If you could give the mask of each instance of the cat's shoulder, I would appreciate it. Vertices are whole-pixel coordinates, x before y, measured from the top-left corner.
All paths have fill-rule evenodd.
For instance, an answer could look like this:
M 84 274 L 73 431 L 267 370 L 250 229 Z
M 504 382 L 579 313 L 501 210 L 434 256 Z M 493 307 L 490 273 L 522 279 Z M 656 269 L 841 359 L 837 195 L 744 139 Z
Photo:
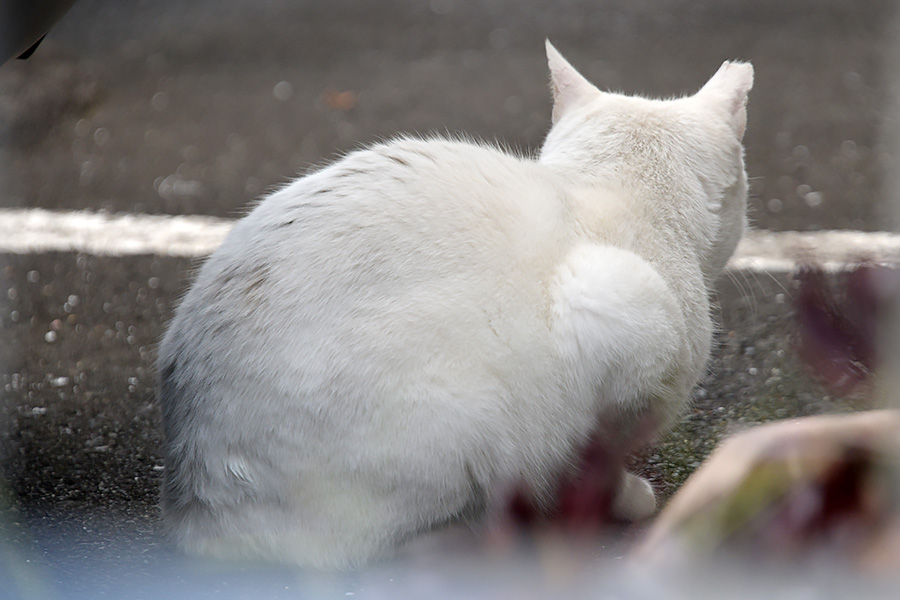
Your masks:
M 403 136 L 375 143 L 351 152 L 330 164 L 312 171 L 289 185 L 293 193 L 315 193 L 318 189 L 334 192 L 385 190 L 401 190 L 410 186 L 423 185 L 436 192 L 443 187 L 461 184 L 474 185 L 487 180 L 496 183 L 508 182 L 532 176 L 532 171 L 544 169 L 531 156 L 514 148 L 462 136 L 421 137 Z
M 528 161 L 532 158 L 525 152 L 517 148 L 496 142 L 490 142 L 462 134 L 441 136 L 414 136 L 408 135 L 400 136 L 374 144 L 347 158 L 360 158 L 365 157 L 375 160 L 386 160 L 400 166 L 410 166 L 459 159 L 483 159 L 488 157 L 498 159 L 506 159 L 514 161 Z
M 375 143 L 350 153 L 293 181 L 261 201 L 251 216 L 251 223 L 311 222 L 314 217 L 319 227 L 344 219 L 383 222 L 386 215 L 416 210 L 422 218 L 449 218 L 453 215 L 468 215 L 489 212 L 493 215 L 533 213 L 538 220 L 545 220 L 547 212 L 555 213 L 564 194 L 558 189 L 561 184 L 546 167 L 525 153 L 500 145 L 460 136 L 426 137 L 405 136 Z

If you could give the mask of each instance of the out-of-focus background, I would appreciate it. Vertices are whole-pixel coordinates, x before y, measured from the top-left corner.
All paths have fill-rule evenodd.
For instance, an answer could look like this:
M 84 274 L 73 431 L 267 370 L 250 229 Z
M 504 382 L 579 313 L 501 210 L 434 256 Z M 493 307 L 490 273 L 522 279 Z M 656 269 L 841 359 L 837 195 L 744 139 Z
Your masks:
M 894 207 L 898 61 L 896 3 L 891 0 L 378 0 L 131 0 L 78 0 L 29 59 L 0 65 L 0 207 L 236 217 L 273 186 L 362 145 L 402 133 L 466 135 L 534 152 L 548 129 L 550 108 L 543 40 L 548 37 L 573 65 L 601 88 L 657 96 L 693 93 L 728 59 L 752 60 L 756 71 L 745 141 L 751 185 L 750 218 L 762 230 L 893 230 L 896 219 Z M 296 597 L 298 589 L 363 595 L 363 579 L 321 583 L 285 570 L 187 568 L 167 550 L 155 509 L 161 467 L 153 362 L 155 345 L 200 258 L 164 255 L 107 256 L 84 252 L 8 251 L 0 256 L 0 512 L 0 573 L 16 582 L 12 597 L 138 597 L 156 592 L 160 573 L 198 596 L 265 590 L 272 596 Z M 865 393 L 836 393 L 797 358 L 793 279 L 788 272 L 736 271 L 717 290 L 720 330 L 708 380 L 695 393 L 694 407 L 677 429 L 635 463 L 666 499 L 725 435 L 748 424 L 799 415 L 849 411 L 870 405 Z M 364 580 L 385 594 L 394 578 L 382 573 Z M 425 568 L 441 588 L 440 562 Z M 639 589 L 631 579 L 619 581 L 625 590 Z
M 885 222 L 884 170 L 892 161 L 883 133 L 891 74 L 887 51 L 895 34 L 891 0 L 719 0 L 715 1 L 657 0 L 464 1 L 458 0 L 305 0 L 135 1 L 79 0 L 30 60 L 3 66 L 1 118 L 5 125 L 2 205 L 233 216 L 272 186 L 343 151 L 402 132 L 461 132 L 527 149 L 538 148 L 549 123 L 543 40 L 548 37 L 575 66 L 601 88 L 666 97 L 696 91 L 725 59 L 752 60 L 756 70 L 747 138 L 749 171 L 755 178 L 751 215 L 760 228 L 803 230 L 825 228 L 883 229 Z

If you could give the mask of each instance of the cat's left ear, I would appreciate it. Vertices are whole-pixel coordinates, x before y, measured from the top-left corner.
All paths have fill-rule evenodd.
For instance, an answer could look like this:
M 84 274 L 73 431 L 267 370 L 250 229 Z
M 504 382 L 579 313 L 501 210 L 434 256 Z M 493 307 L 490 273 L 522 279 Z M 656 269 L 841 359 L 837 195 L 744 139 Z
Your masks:
M 553 98 L 552 123 L 554 124 L 565 114 L 577 106 L 581 105 L 599 93 L 598 89 L 586 79 L 573 67 L 563 57 L 547 39 L 546 41 L 546 50 L 550 75 L 550 81 Z
M 696 95 L 723 113 L 739 139 L 743 137 L 746 126 L 746 107 L 748 95 L 753 85 L 754 71 L 750 63 L 726 61 Z

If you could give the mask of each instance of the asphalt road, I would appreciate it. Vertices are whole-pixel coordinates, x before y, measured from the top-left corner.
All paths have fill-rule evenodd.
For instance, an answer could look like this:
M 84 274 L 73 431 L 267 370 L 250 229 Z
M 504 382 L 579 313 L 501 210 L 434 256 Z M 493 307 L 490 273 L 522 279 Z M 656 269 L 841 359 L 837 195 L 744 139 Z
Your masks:
M 463 133 L 529 150 L 538 148 L 550 120 L 543 43 L 545 36 L 600 87 L 663 96 L 695 91 L 725 59 L 752 60 L 756 69 L 746 141 L 748 169 L 753 178 L 751 216 L 757 227 L 774 230 L 857 229 L 872 231 L 893 228 L 897 59 L 895 5 L 890 0 L 708 0 L 566 0 L 296 1 L 283 0 L 153 1 L 79 0 L 30 60 L 0 66 L 0 208 L 33 207 L 235 217 L 266 189 L 356 146 L 403 132 Z M 630 532 L 616 531 L 607 549 L 593 548 L 589 568 L 575 559 L 560 580 L 559 562 L 536 551 L 498 566 L 489 577 L 468 563 L 431 552 L 393 567 L 332 579 L 259 565 L 226 566 L 188 561 L 172 553 L 160 531 L 155 507 L 161 468 L 159 422 L 154 394 L 154 348 L 199 259 L 159 256 L 106 257 L 73 253 L 0 254 L 0 581 L 0 598 L 111 597 L 296 597 L 449 595 L 462 588 L 487 596 L 516 589 L 543 598 L 564 589 L 574 595 L 601 588 L 660 598 L 675 591 L 608 567 Z M 826 390 L 797 357 L 792 278 L 787 274 L 737 273 L 718 287 L 720 329 L 709 378 L 695 394 L 695 407 L 676 431 L 637 462 L 663 496 L 668 497 L 723 435 L 751 423 L 797 415 L 865 408 L 865 396 L 842 397 Z

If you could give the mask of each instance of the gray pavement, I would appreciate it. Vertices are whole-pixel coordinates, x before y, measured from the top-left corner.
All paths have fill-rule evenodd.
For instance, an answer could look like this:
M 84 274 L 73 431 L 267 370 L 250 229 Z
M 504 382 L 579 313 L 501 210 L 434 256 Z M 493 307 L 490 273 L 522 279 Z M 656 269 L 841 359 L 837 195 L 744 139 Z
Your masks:
M 542 39 L 547 36 L 583 72 L 600 86 L 661 96 L 694 90 L 727 58 L 753 60 L 756 70 L 747 137 L 748 168 L 754 179 L 750 214 L 758 226 L 771 229 L 890 229 L 894 216 L 890 190 L 896 57 L 894 3 L 887 0 L 729 0 L 652 2 L 647 0 L 328 1 L 250 0 L 129 2 L 80 0 L 30 60 L 0 66 L 0 206 L 238 216 L 248 202 L 294 174 L 364 143 L 401 132 L 461 132 L 530 150 L 538 147 L 550 119 Z M 161 467 L 153 362 L 155 346 L 198 260 L 163 256 L 102 257 L 76 253 L 0 254 L 0 558 L 0 578 L 14 583 L 0 597 L 278 597 L 345 596 L 393 597 L 431 584 L 444 594 L 462 581 L 433 557 L 402 573 L 390 569 L 326 580 L 280 568 L 192 563 L 172 554 L 160 531 L 155 507 Z M 719 285 L 721 331 L 707 382 L 695 394 L 695 405 L 678 429 L 635 463 L 667 498 L 726 433 L 751 423 L 797 415 L 865 408 L 865 397 L 838 397 L 825 390 L 796 357 L 791 278 L 787 274 L 736 274 Z M 619 573 L 606 581 L 637 596 L 658 597 Z M 609 552 L 616 555 L 629 532 L 615 531 Z M 545 563 L 528 575 L 542 582 L 529 590 L 541 597 Z

